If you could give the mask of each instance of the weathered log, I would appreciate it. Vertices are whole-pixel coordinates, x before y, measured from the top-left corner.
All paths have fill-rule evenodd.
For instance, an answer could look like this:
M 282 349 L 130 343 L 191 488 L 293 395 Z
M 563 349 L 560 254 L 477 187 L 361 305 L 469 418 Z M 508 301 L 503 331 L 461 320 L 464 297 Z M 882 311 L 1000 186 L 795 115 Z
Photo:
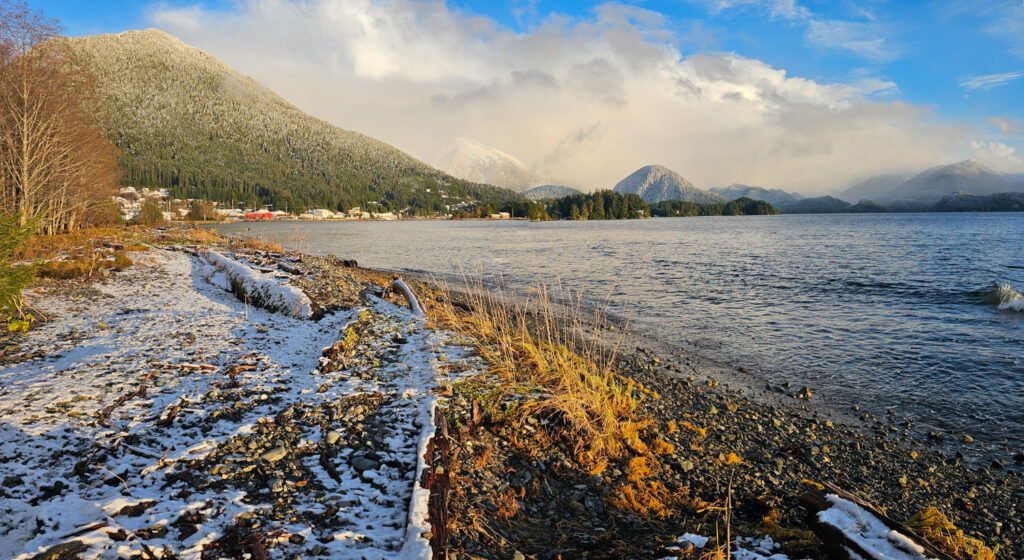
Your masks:
M 864 558 L 876 557 L 873 552 L 864 550 L 856 543 L 850 540 L 842 529 L 821 521 L 818 513 L 833 507 L 821 490 L 811 490 L 799 498 L 799 503 L 808 510 L 809 517 L 808 522 L 813 531 L 819 536 L 826 548 L 834 558 L 851 558 L 849 550 Z M 888 517 L 876 507 L 865 500 L 828 482 L 822 484 L 831 493 L 854 504 L 891 530 L 897 532 L 924 549 L 926 555 L 937 560 L 956 560 L 955 558 L 939 549 L 904 525 Z
M 416 297 L 408 286 L 396 275 L 393 277 L 392 289 L 394 292 L 402 294 L 408 302 L 411 310 L 414 315 L 424 315 L 424 312 L 419 303 Z
M 30 558 L 30 560 L 76 560 L 80 553 L 84 552 L 88 547 L 81 541 L 77 540 L 59 544 L 44 551 Z
M 451 484 L 450 478 L 451 466 L 451 452 L 449 442 L 449 428 L 447 418 L 441 410 L 437 407 L 434 420 L 436 428 L 435 434 L 428 443 L 426 458 L 427 464 L 424 475 L 427 479 L 422 485 L 430 490 L 428 501 L 428 518 L 431 524 L 432 534 L 430 541 L 432 553 L 432 560 L 447 560 L 449 556 L 449 504 Z

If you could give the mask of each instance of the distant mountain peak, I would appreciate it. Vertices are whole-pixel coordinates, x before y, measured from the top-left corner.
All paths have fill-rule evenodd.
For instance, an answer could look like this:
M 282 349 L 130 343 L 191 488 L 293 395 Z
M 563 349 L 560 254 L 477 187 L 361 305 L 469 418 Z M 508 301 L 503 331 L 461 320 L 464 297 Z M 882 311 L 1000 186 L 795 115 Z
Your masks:
M 697 188 L 681 175 L 662 165 L 647 165 L 637 170 L 615 185 L 613 190 L 622 194 L 637 194 L 650 204 L 668 200 L 682 200 L 702 204 L 728 202 L 726 198 L 720 195 Z
M 447 144 L 438 160 L 438 164 L 453 176 L 471 181 L 496 185 L 518 191 L 523 191 L 537 182 L 525 163 L 514 156 L 494 147 L 469 138 L 454 138 Z

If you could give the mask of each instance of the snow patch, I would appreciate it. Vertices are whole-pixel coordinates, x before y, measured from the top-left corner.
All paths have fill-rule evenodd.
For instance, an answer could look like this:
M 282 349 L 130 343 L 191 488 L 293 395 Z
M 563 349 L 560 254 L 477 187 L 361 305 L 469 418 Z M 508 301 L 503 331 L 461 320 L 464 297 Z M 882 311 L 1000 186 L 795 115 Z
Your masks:
M 817 517 L 819 522 L 828 524 L 841 530 L 848 540 L 856 544 L 866 551 L 870 551 L 870 560 L 932 560 L 924 555 L 924 549 L 905 536 L 891 529 L 878 519 L 852 502 L 830 493 L 826 498 L 832 505 L 829 509 L 818 512 Z

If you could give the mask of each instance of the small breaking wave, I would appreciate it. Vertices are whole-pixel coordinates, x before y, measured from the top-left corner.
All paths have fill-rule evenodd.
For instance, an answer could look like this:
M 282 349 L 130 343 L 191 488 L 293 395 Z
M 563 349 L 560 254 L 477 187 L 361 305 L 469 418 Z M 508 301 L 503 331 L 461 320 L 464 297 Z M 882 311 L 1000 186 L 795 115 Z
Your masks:
M 1024 312 L 1024 295 L 1013 289 L 1011 285 L 1007 283 L 996 284 L 991 290 L 987 290 L 985 299 L 986 303 L 997 305 L 1000 310 L 1008 310 Z

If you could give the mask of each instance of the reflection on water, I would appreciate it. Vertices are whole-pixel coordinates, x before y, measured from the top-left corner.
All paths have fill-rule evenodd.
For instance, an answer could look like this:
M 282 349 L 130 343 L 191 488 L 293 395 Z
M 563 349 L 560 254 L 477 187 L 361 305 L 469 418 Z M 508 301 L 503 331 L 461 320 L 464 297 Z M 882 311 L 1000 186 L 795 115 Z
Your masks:
M 835 404 L 857 404 L 880 413 L 892 408 L 896 418 L 914 418 L 922 427 L 954 434 L 966 431 L 981 441 L 1018 445 L 1024 441 L 1024 313 L 991 303 L 991 293 L 1001 282 L 1024 292 L 1024 214 L 839 215 L 660 219 L 622 222 L 366 222 L 235 224 L 221 227 L 224 232 L 251 232 L 309 252 L 357 259 L 362 266 L 446 274 L 476 266 L 518 288 L 557 280 L 601 299 L 612 286 L 615 300 L 632 304 L 633 325 L 675 345 L 698 346 L 725 358 L 761 368 L 768 379 L 807 383 Z

